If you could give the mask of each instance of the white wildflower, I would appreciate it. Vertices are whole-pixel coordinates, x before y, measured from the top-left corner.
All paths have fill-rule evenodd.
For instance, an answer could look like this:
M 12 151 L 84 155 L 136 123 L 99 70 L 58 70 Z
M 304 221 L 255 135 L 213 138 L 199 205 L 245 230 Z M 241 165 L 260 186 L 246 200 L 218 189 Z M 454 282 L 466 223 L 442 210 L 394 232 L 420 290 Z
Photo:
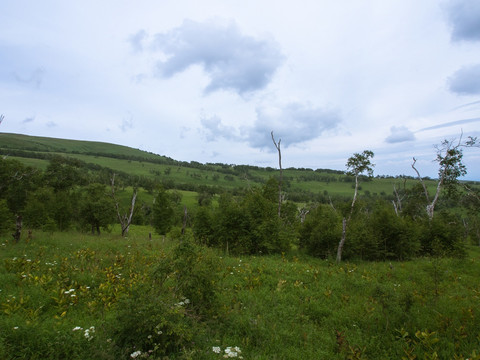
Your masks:
M 240 348 L 236 346 L 234 347 L 228 347 L 225 349 L 225 353 L 224 358 L 233 358 L 238 357 L 241 352 Z
M 131 354 L 130 353 L 130 357 L 134 359 L 141 355 L 143 353 L 139 350 L 136 351 Z
M 90 328 L 85 330 L 84 333 L 85 338 L 89 341 L 93 339 L 93 333 L 95 333 L 95 328 L 96 327 L 92 326 Z
M 77 326 L 71 330 L 74 331 L 82 330 L 84 329 L 78 326 Z
M 212 347 L 212 351 L 215 353 L 219 354 L 221 352 L 221 348 L 217 346 L 213 346 L 215 347 Z

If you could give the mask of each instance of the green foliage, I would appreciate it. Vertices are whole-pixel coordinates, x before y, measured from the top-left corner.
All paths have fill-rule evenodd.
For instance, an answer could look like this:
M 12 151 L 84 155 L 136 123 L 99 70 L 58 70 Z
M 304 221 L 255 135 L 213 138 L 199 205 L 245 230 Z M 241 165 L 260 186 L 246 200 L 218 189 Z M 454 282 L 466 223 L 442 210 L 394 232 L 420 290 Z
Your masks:
M 69 159 L 59 156 L 54 156 L 50 161 L 50 163 L 44 173 L 44 182 L 53 188 L 55 192 L 60 191 L 64 191 L 70 189 L 75 185 L 85 183 L 84 177 L 80 170 L 81 163 L 77 160 L 73 159 Z
M 75 233 L 45 233 L 35 230 L 32 242 L 13 244 L 1 239 L 0 274 L 0 359 L 131 359 L 134 353 L 137 359 L 222 359 L 237 348 L 245 359 L 403 359 L 477 359 L 479 352 L 480 323 L 478 311 L 479 291 L 477 280 L 480 269 L 480 249 L 469 247 L 466 259 L 427 258 L 398 262 L 345 262 L 340 266 L 332 262 L 297 254 L 262 256 L 218 257 L 214 251 L 194 244 L 188 232 L 174 239 L 147 238 L 151 228 L 132 226 L 128 241 L 113 233 L 96 237 Z
M 95 184 L 95 183 L 87 186 L 82 198 L 82 201 L 80 205 L 80 216 L 83 223 L 91 227 L 92 234 L 96 231 L 99 235 L 100 231 L 100 228 L 105 228 L 113 223 L 115 215 L 113 201 L 107 192 L 105 186 L 101 184 Z
M 347 170 L 347 174 L 355 177 L 361 174 L 366 173 L 369 177 L 373 176 L 373 167 L 375 166 L 370 159 L 374 157 L 374 153 L 369 150 L 365 150 L 360 154 L 356 153 L 348 159 L 346 166 Z
M 461 257 L 465 256 L 465 252 L 464 229 L 461 220 L 456 216 L 446 212 L 440 212 L 430 221 L 423 220 L 420 224 L 419 239 L 420 237 L 421 249 L 422 253 L 427 255 L 442 256 L 450 256 Z
M 137 352 L 145 354 L 154 358 L 180 352 L 182 348 L 189 345 L 193 335 L 194 323 L 193 319 L 187 316 L 187 311 L 183 305 L 179 305 L 180 300 L 168 292 L 166 288 L 159 287 L 155 283 L 138 285 L 130 292 L 120 299 L 115 308 L 115 318 L 109 325 L 109 331 L 112 335 L 112 348 L 116 359 L 131 359 L 131 354 Z
M 167 234 L 176 221 L 176 209 L 181 199 L 181 195 L 177 192 L 173 193 L 169 193 L 162 187 L 164 186 L 159 186 L 157 195 L 154 202 L 152 210 L 153 216 L 153 225 L 158 234 Z
M 211 315 L 216 313 L 218 309 L 217 294 L 219 287 L 219 273 L 221 269 L 219 259 L 211 250 L 195 244 L 189 235 L 180 237 L 179 243 L 173 250 L 171 257 L 167 257 L 161 261 L 155 271 L 155 276 L 163 287 L 173 289 L 176 297 L 182 300 L 185 306 L 199 315 Z
M 262 254 L 279 253 L 289 251 L 296 238 L 295 227 L 295 216 L 291 206 L 287 205 L 282 218 L 278 218 L 278 204 L 272 196 L 268 196 L 268 190 L 255 188 L 251 190 L 242 198 L 237 199 L 228 194 L 220 195 L 217 208 L 202 208 L 197 213 L 193 225 L 193 231 L 198 242 L 204 243 L 210 246 L 214 246 L 235 254 Z
M 309 255 L 318 257 L 327 258 L 332 257 L 341 235 L 341 219 L 337 212 L 329 206 L 325 205 L 319 205 L 311 211 L 300 229 L 300 248 L 304 249 Z
M 0 199 L 0 235 L 3 235 L 7 233 L 11 230 L 12 230 L 14 225 L 14 220 L 13 222 L 14 217 L 12 213 L 10 211 L 7 205 L 7 203 L 5 199 Z

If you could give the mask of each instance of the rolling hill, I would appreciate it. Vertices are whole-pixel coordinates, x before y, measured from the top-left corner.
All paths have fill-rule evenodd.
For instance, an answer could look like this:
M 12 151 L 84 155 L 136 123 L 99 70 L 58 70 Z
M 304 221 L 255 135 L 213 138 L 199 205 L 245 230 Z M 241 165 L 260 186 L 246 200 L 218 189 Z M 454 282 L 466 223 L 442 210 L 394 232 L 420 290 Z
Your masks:
M 127 174 L 165 184 L 170 188 L 197 191 L 199 187 L 204 186 L 218 189 L 240 189 L 263 184 L 271 177 L 278 177 L 279 173 L 278 169 L 260 167 L 247 165 L 234 165 L 176 161 L 171 158 L 124 146 L 101 142 L 83 141 L 31 136 L 19 134 L 0 133 L 0 154 L 16 159 L 29 166 L 45 169 L 52 157 L 59 156 L 77 159 L 87 165 L 112 172 Z M 284 187 L 289 199 L 299 202 L 305 202 L 331 196 L 352 196 L 353 178 L 346 176 L 341 171 L 322 169 L 288 168 L 283 171 Z M 361 186 L 361 195 L 390 197 L 393 191 L 393 185 L 403 186 L 403 179 L 381 176 L 371 179 L 363 179 Z M 407 181 L 410 186 L 418 180 L 408 177 Z M 428 181 L 428 186 L 434 188 L 435 181 Z

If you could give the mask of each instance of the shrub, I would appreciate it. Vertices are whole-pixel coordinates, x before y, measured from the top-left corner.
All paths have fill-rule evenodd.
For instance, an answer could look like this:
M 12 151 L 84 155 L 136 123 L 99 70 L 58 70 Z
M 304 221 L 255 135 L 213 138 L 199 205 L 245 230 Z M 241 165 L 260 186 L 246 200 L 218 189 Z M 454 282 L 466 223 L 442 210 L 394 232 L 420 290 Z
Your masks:
M 313 210 L 312 210 L 300 229 L 300 248 L 304 249 L 309 255 L 326 258 L 332 256 L 339 241 L 341 236 L 341 220 L 339 216 L 331 207 L 324 205 L 319 205 Z
M 180 239 L 180 243 L 175 247 L 171 255 L 163 259 L 154 272 L 155 279 L 159 282 L 160 286 L 165 289 L 173 289 L 175 297 L 186 303 L 187 307 L 199 315 L 203 315 L 215 313 L 217 309 L 217 293 L 218 287 L 220 266 L 218 257 L 209 249 L 195 244 L 189 233 Z
M 14 226 L 13 219 L 14 219 L 13 215 L 8 208 L 6 200 L 0 200 L 0 235 L 6 234 L 8 231 L 12 230 L 13 226 Z
M 186 314 L 186 309 L 179 304 L 178 298 L 161 287 L 143 285 L 136 288 L 129 294 L 119 301 L 114 320 L 110 323 L 112 339 L 112 347 L 117 359 L 131 359 L 132 353 L 143 354 L 155 357 L 169 355 L 178 352 L 187 345 L 193 334 L 193 322 Z

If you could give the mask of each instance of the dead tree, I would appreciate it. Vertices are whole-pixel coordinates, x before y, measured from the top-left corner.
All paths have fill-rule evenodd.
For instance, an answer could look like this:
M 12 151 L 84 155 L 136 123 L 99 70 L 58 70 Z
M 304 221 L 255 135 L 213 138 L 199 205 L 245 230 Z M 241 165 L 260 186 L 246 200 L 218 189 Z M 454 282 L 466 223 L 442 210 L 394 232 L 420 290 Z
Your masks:
M 403 194 L 400 196 L 395 184 L 393 184 L 394 193 L 396 198 L 396 200 L 392 200 L 392 202 L 396 215 L 399 216 L 399 215 L 402 211 L 402 202 L 406 195 L 406 190 L 405 192 L 406 184 L 406 178 L 404 178 L 403 181 Z
M 16 227 L 15 231 L 12 235 L 14 239 L 15 243 L 17 243 L 20 241 L 22 226 L 22 217 L 21 215 L 17 215 L 16 218 Z
M 278 186 L 278 215 L 280 218 L 281 214 L 281 207 L 283 198 L 282 191 L 283 171 L 281 161 L 281 150 L 280 146 L 281 142 L 281 139 L 278 140 L 278 144 L 275 140 L 274 135 L 272 130 L 271 133 L 272 140 L 278 152 L 279 164 L 280 174 Z
M 4 115 L 2 115 L 4 114 L 0 115 L 0 125 L 2 123 L 4 119 Z
M 431 200 L 425 184 L 419 172 L 415 167 L 416 160 L 414 157 L 413 160 L 412 167 L 417 174 L 419 180 L 423 187 L 426 200 L 427 201 L 426 212 L 429 219 L 433 219 L 435 207 L 438 201 L 441 191 L 445 187 L 450 191 L 454 191 L 455 186 L 458 184 L 458 177 L 466 175 L 467 171 L 466 166 L 462 163 L 463 153 L 463 148 L 474 147 L 480 147 L 477 138 L 469 137 L 467 141 L 462 142 L 462 133 L 457 143 L 453 140 L 445 140 L 438 146 L 434 146 L 437 150 L 437 156 L 435 160 L 439 164 L 438 179 L 435 194 Z
M 115 178 L 115 174 L 113 174 L 111 179 L 111 183 L 112 197 L 114 201 L 118 220 L 119 220 L 121 227 L 122 237 L 127 236 L 132 220 L 134 211 L 137 194 L 137 190 L 135 187 L 131 199 L 131 205 L 128 213 L 121 214 L 118 200 L 116 199 L 115 190 L 115 183 L 114 185 Z

